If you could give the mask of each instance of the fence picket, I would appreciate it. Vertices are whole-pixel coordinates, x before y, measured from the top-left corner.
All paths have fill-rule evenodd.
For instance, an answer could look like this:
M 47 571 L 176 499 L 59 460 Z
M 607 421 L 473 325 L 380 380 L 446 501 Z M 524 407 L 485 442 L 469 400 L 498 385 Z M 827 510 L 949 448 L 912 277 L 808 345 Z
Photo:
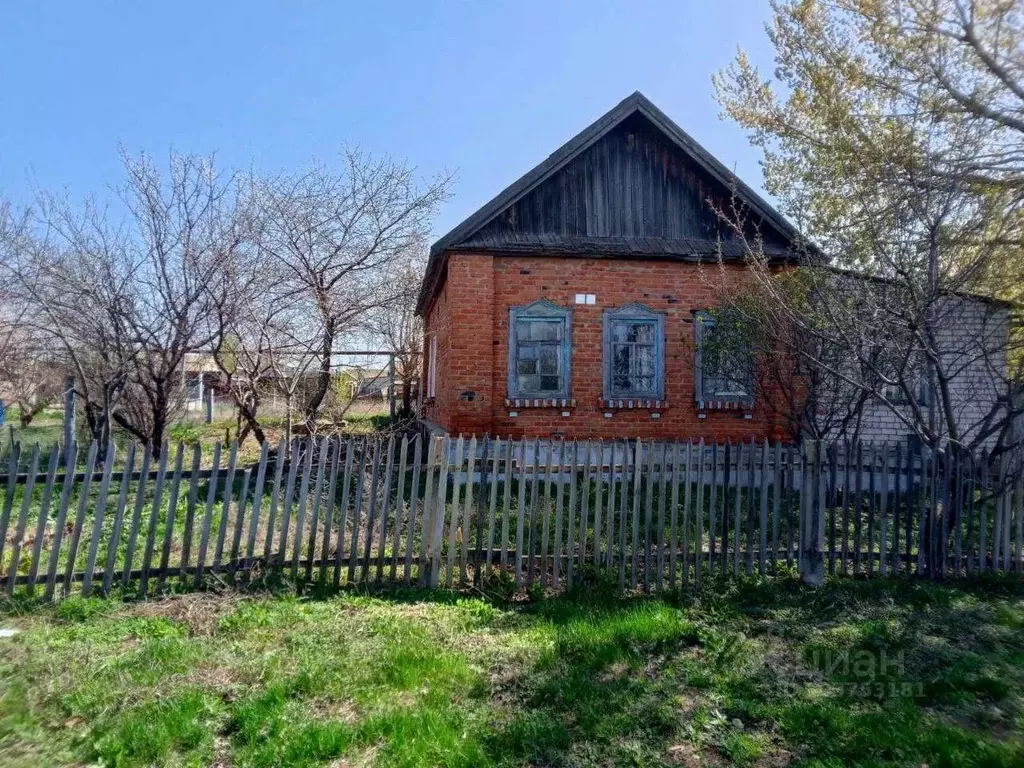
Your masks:
M 435 588 L 440 584 L 440 573 L 446 505 L 448 480 L 450 465 L 449 443 L 439 438 L 439 446 L 442 450 L 440 469 L 437 484 L 436 504 L 432 511 L 430 541 L 430 546 L 428 550 L 429 566 L 429 586 Z
M 0 565 L 3 561 L 3 556 L 7 538 L 8 529 L 13 501 L 17 486 L 17 481 L 19 472 L 21 447 L 20 443 L 12 443 L 8 462 L 7 483 L 2 510 L 0 514 Z
M 392 543 L 392 553 L 389 574 L 389 581 L 394 583 L 397 575 L 397 568 L 400 551 L 401 534 L 403 527 L 403 521 L 409 517 L 405 504 L 405 492 L 409 443 L 408 435 L 403 435 L 399 452 L 399 465 L 397 479 L 397 495 L 395 504 L 394 531 Z M 329 494 L 333 503 L 334 491 L 334 479 L 337 469 L 337 461 L 336 459 L 332 483 L 332 487 Z M 326 563 L 327 552 L 326 547 L 322 558 Z M 414 451 L 416 446 L 414 441 Z
M 723 577 L 727 575 L 729 566 L 729 495 L 731 484 L 731 477 L 732 451 L 731 442 L 727 440 L 724 447 L 722 467 L 722 510 L 720 534 L 721 549 L 719 558 L 720 562 L 720 572 Z
M 121 575 L 122 590 L 128 585 L 131 577 L 133 561 L 140 529 L 142 513 L 145 505 L 145 490 L 152 458 L 151 447 L 147 444 L 144 449 L 143 459 L 135 495 L 132 518 L 127 539 L 124 566 Z M 71 471 L 74 472 L 74 463 L 75 453 L 73 449 L 69 458 Z M 70 485 L 66 481 L 66 488 Z
M 541 481 L 540 442 L 538 438 L 534 441 L 533 460 L 533 470 L 530 483 L 529 524 L 529 532 L 526 567 L 526 583 L 528 588 L 532 586 L 535 576 L 537 545 L 537 530 L 539 511 L 539 488 Z
M 519 444 L 519 460 L 516 474 L 517 480 L 517 506 L 514 563 L 514 582 L 517 589 L 522 585 L 522 557 L 525 519 L 526 485 L 525 465 L 526 461 L 526 442 L 524 438 Z
M 649 592 L 650 586 L 652 552 L 653 544 L 653 493 L 655 482 L 656 451 L 653 439 L 648 445 L 646 466 L 647 468 L 644 480 L 644 535 L 643 578 L 643 587 L 645 592 Z
M 418 585 L 423 586 L 425 582 L 425 576 L 424 561 L 430 521 L 430 511 L 432 503 L 435 479 L 438 439 L 430 439 L 427 448 L 426 480 L 424 494 L 423 511 L 419 516 L 421 523 L 421 531 L 418 558 Z M 403 580 L 406 585 L 411 584 L 411 567 L 415 522 L 417 517 L 416 496 L 418 492 L 419 474 L 421 462 L 418 450 L 414 465 L 413 492 L 413 500 L 411 504 L 410 523 L 407 541 L 406 556 L 404 565 Z
M 274 477 L 271 489 L 270 506 L 267 517 L 264 545 L 263 562 L 268 568 L 272 559 L 275 527 L 278 507 L 280 499 L 281 484 L 285 460 L 285 449 L 287 444 L 284 438 L 279 441 L 274 457 Z
M 348 517 L 353 469 L 356 450 L 356 440 L 350 436 L 345 443 L 346 458 L 343 473 L 343 484 L 342 497 L 339 505 L 340 513 L 336 535 L 334 564 L 333 565 L 333 584 L 335 588 L 340 586 L 341 573 L 345 550 L 345 536 Z
M 594 498 L 593 546 L 593 561 L 595 568 L 599 565 L 601 554 L 601 536 L 603 519 L 604 495 L 603 470 L 604 458 L 604 439 L 597 439 Z
M 563 439 L 559 446 L 557 466 L 557 476 L 555 480 L 556 494 L 554 536 L 552 548 L 552 588 L 556 590 L 560 588 L 560 576 L 562 555 L 564 487 L 563 480 L 563 466 L 565 462 L 565 443 Z M 609 539 L 609 555 L 610 553 L 610 537 Z M 614 474 L 614 464 L 611 469 Z M 612 519 L 609 515 L 609 525 Z
M 738 442 L 736 449 L 735 472 L 735 491 L 733 525 L 733 575 L 738 578 L 740 574 L 741 547 L 740 545 L 742 525 L 741 515 L 742 489 L 741 469 L 743 456 L 743 442 Z
M 416 522 L 419 517 L 418 512 L 419 487 L 420 483 L 422 466 L 422 443 L 418 434 L 413 440 L 413 470 L 412 474 L 405 553 L 403 567 L 403 581 L 405 585 L 409 585 L 411 580 L 411 566 Z M 420 542 L 425 538 L 421 535 Z
M 463 463 L 464 439 L 460 436 L 456 443 L 454 458 L 451 468 L 452 488 L 451 510 L 448 519 L 447 547 L 443 547 L 443 543 L 439 541 L 439 550 L 444 549 L 444 583 L 446 588 L 450 588 L 452 584 L 455 555 L 456 534 L 459 521 L 460 501 L 463 497 Z M 441 518 L 441 529 L 443 529 L 445 515 L 447 511 L 445 505 L 439 505 L 438 511 Z
M 88 507 L 89 493 L 99 445 L 95 443 L 91 446 L 86 468 L 86 475 L 82 484 L 76 518 L 71 534 L 61 593 L 65 597 L 70 594 L 73 580 L 81 536 Z
M 97 500 L 93 515 L 94 519 L 92 532 L 87 552 L 86 563 L 81 592 L 82 596 L 86 596 L 90 594 L 95 569 L 101 540 L 109 490 L 111 475 L 115 461 L 115 448 L 112 441 L 108 446 L 105 458 L 104 469 Z M 30 498 L 32 478 L 26 483 L 26 501 Z M 34 451 L 31 471 L 34 476 L 36 470 L 37 456 Z
M 189 486 L 186 501 L 186 515 L 183 533 L 182 550 L 180 559 L 179 578 L 183 584 L 187 580 L 186 572 L 190 561 L 192 541 L 194 534 L 194 522 L 199 483 L 198 475 L 201 463 L 201 444 L 197 442 L 193 448 L 193 456 L 189 481 Z M 134 450 L 134 444 L 129 448 Z
M 680 460 L 681 456 L 679 439 L 675 439 L 672 444 L 672 467 L 670 508 L 669 565 L 669 588 L 674 590 L 677 584 L 678 518 L 679 487 L 680 477 Z M 609 536 L 609 544 L 612 537 Z
M 829 516 L 827 533 L 828 539 L 828 566 L 830 575 L 835 572 L 836 546 L 836 522 L 838 501 L 837 470 L 837 446 L 833 444 L 828 446 L 829 466 L 829 502 L 828 506 Z
M 683 474 L 684 490 L 683 513 L 683 520 L 682 524 L 683 538 L 681 566 L 681 581 L 684 589 L 689 586 L 690 537 L 690 515 L 693 479 L 691 477 L 691 469 L 693 458 L 693 441 L 687 441 L 685 455 L 685 469 Z
M 573 589 L 575 578 L 575 514 L 577 499 L 578 444 L 574 441 L 572 445 L 572 453 L 570 461 L 569 490 L 569 496 L 567 514 L 567 562 L 566 567 L 568 588 Z M 508 497 L 506 493 L 506 506 Z
M 487 532 L 484 567 L 486 576 L 490 577 L 492 570 L 492 563 L 497 507 L 497 495 L 499 480 L 499 469 L 503 446 L 500 438 L 497 438 L 490 448 L 492 464 L 490 474 L 490 479 Z M 478 561 L 477 568 L 481 566 Z
M 172 477 L 167 514 L 165 520 L 165 535 L 161 550 L 161 557 L 160 561 L 157 591 L 162 594 L 165 587 L 170 561 L 177 507 L 183 465 L 184 445 L 179 441 L 176 453 L 174 472 Z
M 605 534 L 604 563 L 609 579 L 613 572 L 615 519 L 617 514 L 616 505 L 616 483 L 618 477 L 616 471 L 616 451 L 618 441 L 613 439 L 609 447 L 609 473 L 608 490 L 604 526 Z
M 200 540 L 193 582 L 194 588 L 198 588 L 202 583 L 211 532 L 213 508 L 219 481 L 219 474 L 222 446 L 219 442 L 214 445 L 211 470 L 207 492 L 200 535 Z M 144 469 L 148 466 L 149 454 L 148 449 L 143 464 Z M 137 510 L 140 506 L 141 489 L 137 501 Z M 130 568 L 130 560 L 126 565 L 126 569 Z
M 237 505 L 236 519 L 233 532 L 231 549 L 227 565 L 228 583 L 234 586 L 239 561 L 244 524 L 249 491 L 252 478 L 252 469 L 247 467 L 243 472 L 241 488 Z
M 296 589 L 300 589 L 299 576 L 298 572 L 304 540 L 305 525 L 308 503 L 310 482 L 313 477 L 313 462 L 317 440 L 311 436 L 303 442 L 303 460 L 298 499 L 295 506 L 295 528 L 292 549 L 290 575 L 291 581 L 296 585 Z M 319 473 L 315 482 L 322 482 L 322 462 L 318 462 Z M 324 456 L 324 451 L 320 450 L 320 456 Z M 285 558 L 288 550 L 285 550 Z
M 248 532 L 245 554 L 246 561 L 248 565 L 247 570 L 251 576 L 252 563 L 255 553 L 260 515 L 262 508 L 269 451 L 269 443 L 265 440 L 261 446 L 260 455 L 257 467 L 255 485 L 253 494 L 252 515 Z M 190 507 L 194 505 L 194 500 L 190 500 Z M 192 482 L 195 486 L 195 478 Z
M 154 487 L 154 492 L 147 531 L 145 548 L 143 556 L 142 572 L 139 585 L 139 596 L 146 598 L 148 591 L 148 584 L 156 541 L 157 527 L 162 499 L 163 486 L 166 476 L 169 445 L 166 441 L 161 448 L 156 481 Z M 91 471 L 91 467 L 87 472 L 87 481 Z
M 237 466 L 238 445 L 236 441 L 232 441 L 230 445 L 229 456 L 222 502 L 220 518 L 215 545 L 213 562 L 212 566 L 215 572 L 220 566 L 222 559 L 227 527 L 229 521 Z M 282 549 L 284 546 L 284 541 L 282 537 Z
M 643 469 L 643 462 L 642 441 L 637 440 L 632 468 L 633 490 L 632 533 L 630 588 L 636 590 L 639 580 L 639 532 L 641 509 L 641 476 Z
M 698 590 L 702 587 L 702 558 L 703 544 L 702 540 L 703 528 L 705 485 L 705 462 L 706 452 L 704 442 L 702 438 L 698 445 L 697 458 L 696 493 L 696 502 L 695 517 L 696 521 L 694 555 L 694 582 Z M 708 514 L 714 514 L 710 509 Z
M 502 508 L 500 537 L 501 541 L 499 561 L 499 566 L 503 570 L 507 567 L 507 563 L 511 506 L 512 464 L 513 460 L 514 442 L 510 436 L 506 441 L 502 490 L 503 504 Z M 572 555 L 570 547 L 570 565 Z
M 317 466 L 312 496 L 313 506 L 312 512 L 309 516 L 309 535 L 304 537 L 309 505 L 308 497 L 302 502 L 296 529 L 295 564 L 302 564 L 302 541 L 306 540 L 306 562 L 304 570 L 304 582 L 312 581 L 312 573 L 315 556 L 316 536 L 318 530 L 324 480 L 326 472 L 331 443 L 330 439 L 325 436 L 320 439 L 318 449 L 316 440 L 310 439 L 308 448 L 316 453 L 311 456 L 309 466 L 311 470 L 313 458 L 316 458 Z M 293 578 L 298 578 L 293 566 Z
M 469 539 L 471 527 L 471 521 L 470 517 L 474 502 L 473 495 L 477 442 L 475 435 L 470 439 L 468 454 L 466 458 L 467 464 L 465 487 L 459 530 L 461 543 L 459 557 L 460 586 L 464 588 L 467 584 L 468 576 L 467 564 Z M 455 558 L 456 553 L 452 550 L 451 557 Z M 481 476 L 483 473 L 483 465 L 481 465 Z
M 548 543 L 550 531 L 550 521 L 553 509 L 553 496 L 555 488 L 554 479 L 554 465 L 555 459 L 554 440 L 549 442 L 546 484 L 545 502 L 542 506 L 543 514 L 541 529 L 539 579 L 542 590 L 547 587 L 548 564 Z M 595 540 L 598 527 L 595 522 Z
M 379 586 L 383 580 L 386 546 L 388 538 L 388 527 L 391 520 L 390 510 L 394 469 L 395 437 L 391 434 L 388 441 L 386 464 L 384 475 L 384 493 L 381 505 L 380 536 L 379 535 L 377 566 L 375 581 Z
M 28 595 L 32 596 L 41 563 L 42 552 L 49 512 L 52 502 L 53 492 L 56 470 L 60 463 L 61 447 L 55 444 L 52 451 L 36 526 L 26 590 Z
M 655 544 L 657 550 L 655 558 L 656 573 L 655 584 L 656 589 L 662 591 L 664 584 L 665 521 L 668 489 L 668 470 L 667 466 L 668 454 L 668 442 L 661 442 L 661 460 L 657 520 L 657 534 Z
M 70 498 L 75 484 L 75 471 L 77 467 L 78 451 L 78 443 L 73 443 L 67 452 L 65 468 L 65 472 L 60 505 L 55 522 L 55 530 L 48 561 L 47 578 L 44 599 L 50 600 L 54 595 L 59 558 L 65 529 L 65 524 L 70 502 Z M 86 468 L 88 477 L 91 473 L 95 453 L 94 447 L 90 446 Z M 20 449 L 16 446 L 12 451 L 12 455 Z M 9 478 L 15 473 L 9 469 Z
M 585 453 L 580 486 L 580 519 L 578 545 L 578 565 L 581 570 L 585 567 L 588 534 L 591 481 L 591 445 L 588 441 L 583 447 Z
M 630 477 L 629 468 L 631 454 L 628 442 L 623 441 L 622 449 L 623 457 L 620 487 L 620 519 L 618 541 L 619 556 L 618 561 L 618 585 L 620 590 L 624 589 L 625 583 L 626 559 L 626 533 L 629 522 L 629 516 L 628 503 L 629 497 L 628 478 Z
M 760 462 L 761 474 L 760 494 L 759 503 L 760 507 L 759 534 L 758 574 L 763 576 L 765 571 L 765 560 L 767 547 L 768 525 L 768 492 L 769 448 L 767 438 L 763 443 Z M 834 454 L 832 458 L 833 464 L 833 479 L 834 477 Z
M 13 595 L 15 581 L 20 561 L 20 557 L 35 481 L 38 470 L 40 448 L 37 442 L 33 448 L 30 463 L 29 473 L 24 487 L 22 503 L 15 528 L 15 536 L 12 544 L 11 559 L 8 569 L 7 590 L 8 595 Z M 2 557 L 0 557 L 0 565 L 2 565 Z
M 714 564 L 714 553 L 716 546 L 715 538 L 716 534 L 715 528 L 717 515 L 718 501 L 718 443 L 714 440 L 710 447 L 710 497 L 707 515 L 708 545 L 707 563 L 708 573 L 713 572 Z M 703 563 L 705 558 L 702 544 L 697 553 L 697 558 Z M 703 537 L 703 525 L 701 534 Z
M 755 492 L 756 460 L 756 443 L 752 437 L 748 450 L 747 471 L 747 487 L 746 546 L 747 550 L 745 559 L 747 575 L 752 575 L 754 570 L 755 528 L 756 522 Z
M 431 537 L 434 525 L 434 499 L 435 489 L 438 484 L 437 475 L 437 463 L 440 459 L 439 453 L 442 449 L 443 438 L 431 439 L 428 449 L 428 458 L 427 475 L 423 511 L 421 517 L 421 535 L 418 564 L 418 585 L 422 587 L 426 584 L 427 574 L 426 565 L 430 556 Z M 447 446 L 444 450 L 447 456 Z

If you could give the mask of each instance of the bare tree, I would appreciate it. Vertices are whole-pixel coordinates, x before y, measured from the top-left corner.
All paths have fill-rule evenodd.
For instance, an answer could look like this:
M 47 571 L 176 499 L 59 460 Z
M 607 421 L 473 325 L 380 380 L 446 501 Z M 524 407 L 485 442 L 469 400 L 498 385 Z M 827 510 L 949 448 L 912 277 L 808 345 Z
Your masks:
M 319 332 L 315 350 L 316 383 L 299 407 L 310 431 L 315 431 L 318 415 L 331 386 L 332 356 L 338 340 L 360 328 L 369 314 L 402 298 L 404 287 L 398 280 L 401 268 L 421 253 L 439 203 L 447 197 L 451 176 L 442 175 L 421 184 L 410 167 L 389 158 L 377 159 L 350 148 L 342 153 L 343 167 L 340 172 L 319 164 L 304 172 L 258 182 L 255 197 L 263 217 L 259 242 L 260 249 L 278 260 L 295 289 L 301 293 L 315 317 Z
M 399 269 L 395 279 L 400 292 L 393 301 L 380 307 L 369 316 L 368 329 L 372 336 L 394 355 L 396 378 L 402 389 L 402 403 L 401 414 L 408 419 L 412 412 L 411 394 L 420 376 L 422 361 L 424 327 L 422 319 L 416 314 L 415 305 L 422 273 L 422 262 L 416 261 L 405 265 Z
M 38 338 L 46 340 L 74 375 L 93 439 L 108 440 L 111 420 L 159 453 L 170 421 L 184 399 L 183 363 L 187 353 L 218 348 L 234 297 L 229 287 L 246 239 L 233 178 L 218 176 L 211 159 L 172 154 L 166 172 L 161 172 L 148 157 L 121 155 L 128 180 L 120 192 L 127 215 L 115 224 L 92 201 L 78 207 L 62 197 L 40 194 L 37 214 L 39 226 L 5 254 L 2 267 Z

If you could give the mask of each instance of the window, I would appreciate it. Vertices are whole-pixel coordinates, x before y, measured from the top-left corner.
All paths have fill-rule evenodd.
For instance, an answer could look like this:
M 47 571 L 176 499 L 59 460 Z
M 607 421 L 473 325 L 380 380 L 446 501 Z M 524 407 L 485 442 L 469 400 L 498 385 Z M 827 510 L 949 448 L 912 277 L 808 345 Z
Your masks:
M 604 312 L 604 399 L 643 398 L 664 399 L 664 316 L 639 304 L 631 304 L 624 307 Z
M 933 389 L 929 380 L 926 376 L 922 375 L 918 378 L 915 394 L 916 402 L 919 407 L 926 408 L 933 404 L 935 399 Z M 906 390 L 898 384 L 884 384 L 882 388 L 882 396 L 893 405 L 909 405 Z
M 695 377 L 696 399 L 700 402 L 722 402 L 752 404 L 754 399 L 754 355 L 748 327 L 743 319 L 729 312 L 714 316 L 706 312 L 698 312 L 695 321 L 697 355 Z
M 571 333 L 571 314 L 569 309 L 560 308 L 544 299 L 523 307 L 511 308 L 510 314 L 509 373 L 509 396 L 515 398 L 537 398 L 552 399 L 569 397 Z
M 427 395 L 428 399 L 434 399 L 436 396 L 436 385 L 437 367 L 436 363 L 437 353 L 437 338 L 436 334 L 431 334 L 428 358 L 427 379 Z

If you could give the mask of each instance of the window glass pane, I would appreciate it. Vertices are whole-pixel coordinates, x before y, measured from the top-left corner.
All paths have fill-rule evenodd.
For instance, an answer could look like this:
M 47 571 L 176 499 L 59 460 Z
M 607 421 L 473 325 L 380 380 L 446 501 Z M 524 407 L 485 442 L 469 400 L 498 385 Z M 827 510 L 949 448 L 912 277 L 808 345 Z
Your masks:
M 647 376 L 653 376 L 655 369 L 655 363 L 654 346 L 634 346 L 634 370 L 638 375 Z
M 537 360 L 527 360 L 521 359 L 517 361 L 517 373 L 522 375 L 537 374 Z
M 519 375 L 517 381 L 519 390 L 525 393 L 535 392 L 539 391 L 539 387 L 540 377 L 535 375 Z
M 562 337 L 562 330 L 563 324 L 561 320 L 526 320 L 519 322 L 517 332 L 519 339 L 525 341 L 560 341 Z
M 613 356 L 612 365 L 613 374 L 617 376 L 620 375 L 628 377 L 630 368 L 629 362 L 630 358 L 628 345 L 621 345 L 617 344 L 613 346 Z
M 562 349 L 559 345 L 550 345 L 545 345 L 540 348 L 540 372 L 542 375 L 547 374 L 553 374 L 557 375 L 559 371 L 559 356 Z
M 548 392 L 551 391 L 556 391 L 560 389 L 560 380 L 558 376 L 542 376 L 540 378 L 540 391 Z
M 613 342 L 623 342 L 627 341 L 629 329 L 629 324 L 622 321 L 613 321 L 611 328 Z
M 654 326 L 650 323 L 634 323 L 629 326 L 628 335 L 628 340 L 634 342 L 652 344 L 654 343 Z
M 536 360 L 538 357 L 538 346 L 533 344 L 520 344 L 517 354 L 517 359 L 521 361 L 524 360 Z

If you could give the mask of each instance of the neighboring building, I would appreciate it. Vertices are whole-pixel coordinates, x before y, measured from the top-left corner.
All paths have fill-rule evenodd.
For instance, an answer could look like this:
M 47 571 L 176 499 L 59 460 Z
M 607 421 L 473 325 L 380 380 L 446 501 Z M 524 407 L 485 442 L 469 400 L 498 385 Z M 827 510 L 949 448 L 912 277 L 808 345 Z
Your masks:
M 423 419 L 446 432 L 520 436 L 750 438 L 780 437 L 778 424 L 753 396 L 753 360 L 702 361 L 697 351 L 702 337 L 715 331 L 705 312 L 718 304 L 721 293 L 737 290 L 748 276 L 740 241 L 715 211 L 741 205 L 749 220 L 750 236 L 760 235 L 766 255 L 782 264 L 797 260 L 797 234 L 785 219 L 645 98 L 635 92 L 433 245 L 416 310 L 426 319 Z

